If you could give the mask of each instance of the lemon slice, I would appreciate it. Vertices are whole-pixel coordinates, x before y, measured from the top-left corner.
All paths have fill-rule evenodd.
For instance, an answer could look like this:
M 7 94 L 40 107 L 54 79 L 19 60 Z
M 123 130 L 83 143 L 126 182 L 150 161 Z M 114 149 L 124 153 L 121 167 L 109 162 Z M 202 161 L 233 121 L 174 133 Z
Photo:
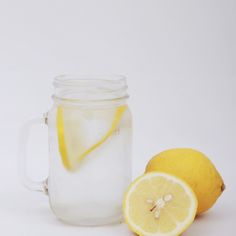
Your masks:
M 128 106 L 124 105 L 117 108 L 106 110 L 83 110 L 75 109 L 72 107 L 65 107 L 59 106 L 57 109 L 57 126 L 58 140 L 59 150 L 64 167 L 68 170 L 72 171 L 76 170 L 83 159 L 92 152 L 103 144 L 113 133 L 117 128 L 127 107 Z
M 125 220 L 132 231 L 143 236 L 176 236 L 182 234 L 193 221 L 195 217 L 197 209 L 197 200 L 195 195 L 189 186 L 181 180 L 173 176 L 164 173 L 152 172 L 139 177 L 130 187 L 124 199 L 123 205 L 123 209 Z

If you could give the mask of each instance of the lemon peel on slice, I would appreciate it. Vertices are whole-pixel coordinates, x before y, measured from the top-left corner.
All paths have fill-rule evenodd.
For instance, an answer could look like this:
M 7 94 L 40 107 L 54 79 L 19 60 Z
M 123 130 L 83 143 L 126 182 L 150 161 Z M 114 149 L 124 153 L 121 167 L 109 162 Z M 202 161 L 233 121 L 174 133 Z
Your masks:
M 67 170 L 72 171 L 76 170 L 78 166 L 84 159 L 87 156 L 92 152 L 103 144 L 113 133 L 116 129 L 120 122 L 125 111 L 126 111 L 127 107 L 126 105 L 122 105 L 124 106 L 119 106 L 116 110 L 110 127 L 106 133 L 102 137 L 100 140 L 91 146 L 81 154 L 76 157 L 76 162 L 74 163 L 71 162 L 70 159 L 68 152 L 68 149 L 66 144 L 65 131 L 64 116 L 64 112 L 63 107 L 59 106 L 57 109 L 57 116 L 56 114 L 57 120 L 56 124 L 57 122 L 58 139 L 59 151 L 61 156 L 62 162 L 64 166 Z

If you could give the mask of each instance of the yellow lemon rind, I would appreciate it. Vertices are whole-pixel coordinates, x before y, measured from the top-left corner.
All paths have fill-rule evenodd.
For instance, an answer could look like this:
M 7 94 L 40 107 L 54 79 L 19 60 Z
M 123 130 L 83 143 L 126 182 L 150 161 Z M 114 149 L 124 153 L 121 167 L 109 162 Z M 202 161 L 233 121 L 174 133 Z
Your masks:
M 56 124 L 57 122 L 58 139 L 59 151 L 61 156 L 62 162 L 65 168 L 70 171 L 75 171 L 83 159 L 93 151 L 103 144 L 112 134 L 115 130 L 119 124 L 123 116 L 123 115 L 127 108 L 127 105 L 122 105 L 124 106 L 119 106 L 116 110 L 114 117 L 114 118 L 110 127 L 106 134 L 96 143 L 89 148 L 77 158 L 77 164 L 79 164 L 75 166 L 71 164 L 68 155 L 65 137 L 64 130 L 65 130 L 64 123 L 64 116 L 63 107 L 59 106 L 57 109 L 57 119 Z

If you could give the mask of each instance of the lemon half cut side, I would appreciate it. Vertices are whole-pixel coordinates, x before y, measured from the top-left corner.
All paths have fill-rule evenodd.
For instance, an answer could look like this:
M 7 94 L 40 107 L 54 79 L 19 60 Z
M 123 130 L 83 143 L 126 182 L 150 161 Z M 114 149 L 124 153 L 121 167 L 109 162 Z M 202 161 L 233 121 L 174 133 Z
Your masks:
M 105 118 L 102 115 L 103 122 L 111 122 L 107 126 L 107 130 L 102 133 L 96 141 L 88 147 L 86 143 L 86 132 L 88 132 L 85 127 L 86 126 L 85 122 L 81 117 L 77 115 L 75 110 L 69 110 L 71 111 L 66 110 L 61 105 L 57 109 L 57 122 L 56 120 L 57 128 L 58 139 L 59 151 L 61 156 L 62 162 L 65 168 L 70 171 L 75 171 L 79 165 L 83 160 L 88 155 L 103 144 L 113 133 L 117 128 L 128 106 L 124 105 L 116 108 L 113 116 L 108 121 L 104 121 Z M 95 113 L 91 116 L 96 116 L 96 111 Z M 109 117 L 111 116 L 109 113 Z
M 126 222 L 131 230 L 137 234 L 143 236 L 176 236 L 182 234 L 193 221 L 195 217 L 197 209 L 197 199 L 191 188 L 183 181 L 171 175 L 159 172 L 153 172 L 144 175 L 135 180 L 128 190 L 124 198 L 123 205 L 123 211 Z

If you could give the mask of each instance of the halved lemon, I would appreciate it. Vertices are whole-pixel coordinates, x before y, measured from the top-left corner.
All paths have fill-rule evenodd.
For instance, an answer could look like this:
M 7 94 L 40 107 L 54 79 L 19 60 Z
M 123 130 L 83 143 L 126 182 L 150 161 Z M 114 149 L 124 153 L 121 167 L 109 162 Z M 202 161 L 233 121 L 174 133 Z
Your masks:
M 61 156 L 62 162 L 65 168 L 70 171 L 75 171 L 79 166 L 82 160 L 92 152 L 103 144 L 113 133 L 117 128 L 120 122 L 127 107 L 128 106 L 124 105 L 116 108 L 106 109 L 97 109 L 90 110 L 76 109 L 72 107 L 65 107 L 59 106 L 57 109 L 57 127 L 58 139 L 59 151 Z
M 135 180 L 128 190 L 124 198 L 123 205 L 123 211 L 126 222 L 131 230 L 141 236 L 176 236 L 182 234 L 193 221 L 195 217 L 197 209 L 197 199 L 191 188 L 183 181 L 171 175 L 158 172 L 152 172 L 142 176 Z

